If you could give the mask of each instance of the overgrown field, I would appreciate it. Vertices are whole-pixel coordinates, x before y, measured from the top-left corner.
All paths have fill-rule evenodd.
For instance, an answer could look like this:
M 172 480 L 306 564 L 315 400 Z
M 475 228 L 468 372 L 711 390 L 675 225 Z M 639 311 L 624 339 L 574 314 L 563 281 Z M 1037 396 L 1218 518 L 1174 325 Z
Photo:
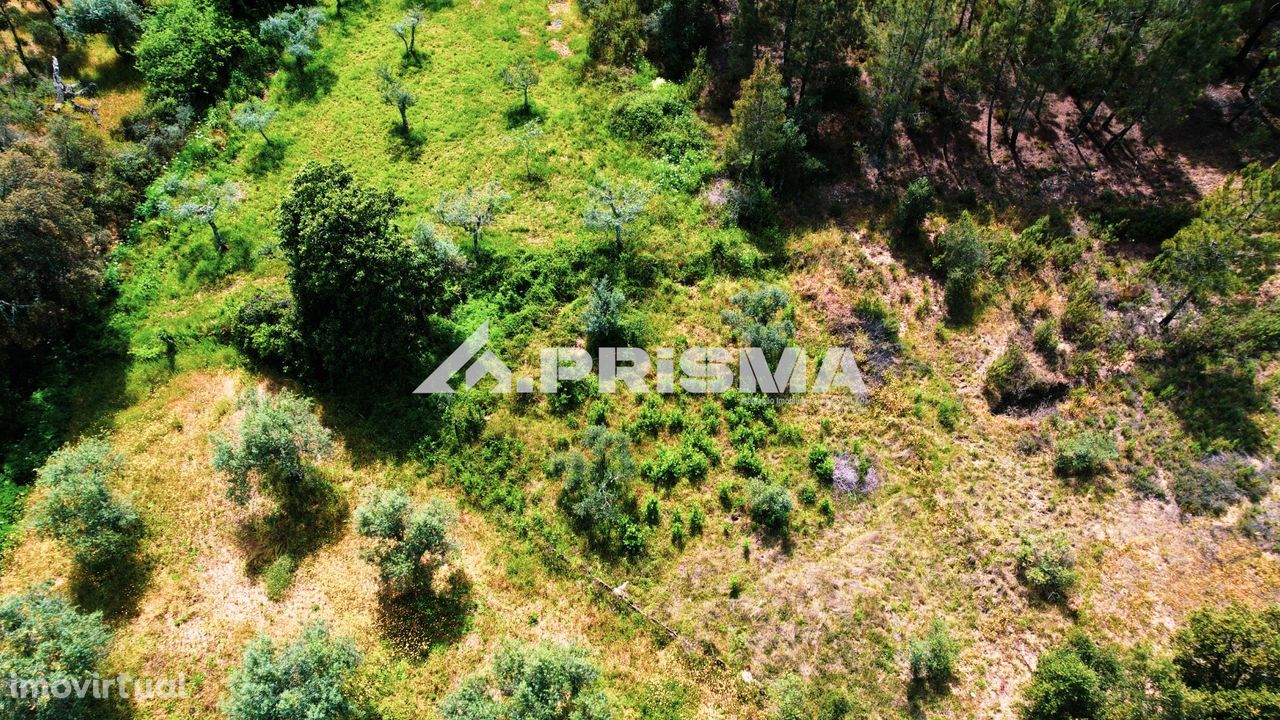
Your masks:
M 364 654 L 352 684 L 376 718 L 439 717 L 440 703 L 512 639 L 580 646 L 598 667 L 616 718 L 775 718 L 800 705 L 823 717 L 1015 718 L 1039 656 L 1078 627 L 1099 641 L 1164 650 L 1192 611 L 1236 601 L 1253 608 L 1280 602 L 1278 543 L 1248 521 L 1277 510 L 1269 487 L 1253 498 L 1178 485 L 1208 457 L 1269 457 L 1275 441 L 1275 364 L 1269 355 L 1243 369 L 1166 364 L 1133 330 L 1159 320 L 1168 298 L 1143 289 L 1146 242 L 1125 243 L 1114 217 L 1041 202 L 992 206 L 971 193 L 951 193 L 916 222 L 919 235 L 961 257 L 966 226 L 993 256 L 971 290 L 973 313 L 959 318 L 953 268 L 906 242 L 884 195 L 860 202 L 824 185 L 769 228 L 734 222 L 719 169 L 729 123 L 694 115 L 683 88 L 646 64 L 638 71 L 593 68 L 587 61 L 587 23 L 575 5 L 524 0 L 460 0 L 426 9 L 411 58 L 390 30 L 407 8 L 371 1 L 327 12 L 314 56 L 280 64 L 261 99 L 279 112 L 261 135 L 236 126 L 232 102 L 217 103 L 153 184 L 110 255 L 116 296 L 103 322 L 110 350 L 83 371 L 55 379 L 70 439 L 106 437 L 125 460 L 110 489 L 131 499 L 145 529 L 137 557 L 104 579 L 85 576 L 64 546 L 18 521 L 0 563 L 0 597 L 46 582 L 103 616 L 115 635 L 104 667 L 138 676 L 187 678 L 189 698 L 137 700 L 118 715 L 140 719 L 218 717 L 248 642 L 261 633 L 283 642 L 320 619 Z M 421 223 L 437 223 L 441 195 L 498 181 L 511 198 L 474 249 L 462 229 L 441 227 L 466 268 L 441 291 L 456 299 L 426 369 L 486 320 L 493 329 L 492 349 L 520 374 L 536 374 L 539 347 L 595 345 L 583 328 L 598 277 L 625 295 L 620 332 L 643 347 L 738 346 L 749 331 L 783 327 L 815 363 L 829 347 L 852 347 L 871 388 L 868 398 L 791 395 L 776 404 L 743 394 L 595 394 L 589 380 L 548 399 L 467 391 L 446 399 L 410 395 L 423 376 L 357 378 L 358 392 L 245 355 L 231 336 L 241 306 L 256 297 L 287 297 L 289 262 L 278 231 L 281 202 L 309 161 L 344 163 L 359 182 L 401 197 L 396 234 L 408 238 Z M 282 524 L 263 496 L 237 505 L 214 459 L 245 417 L 245 393 L 291 391 L 314 399 L 320 423 L 334 432 L 335 450 L 312 468 L 328 491 L 309 499 L 306 520 Z M 424 615 L 405 615 L 389 603 L 352 511 L 387 488 L 456 509 L 448 570 L 463 579 L 457 596 Z M 636 466 L 627 520 L 608 532 L 574 521 L 565 499 L 578 455 L 589 464 L 599 451 L 587 438 L 601 426 L 627 441 Z M 589 188 L 603 180 L 639 183 L 649 199 L 621 249 L 608 231 L 588 227 Z M 205 183 L 233 189 L 213 228 L 170 212 L 181 190 Z M 933 626 L 945 626 L 955 667 L 943 690 L 927 690 L 915 665 Z M 1071 582 L 1037 585 L 1026 550 L 1058 534 L 1069 547 Z M 378 69 L 386 67 L 416 96 L 403 130 L 396 109 L 380 101 Z M 754 326 L 732 314 L 766 287 L 778 287 L 786 305 Z M 523 59 L 539 69 L 529 111 L 501 73 Z M 139 92 L 123 80 L 107 126 Z M 770 491 L 786 499 L 781 521 L 764 512 Z M 1216 511 L 1189 512 L 1191 495 Z

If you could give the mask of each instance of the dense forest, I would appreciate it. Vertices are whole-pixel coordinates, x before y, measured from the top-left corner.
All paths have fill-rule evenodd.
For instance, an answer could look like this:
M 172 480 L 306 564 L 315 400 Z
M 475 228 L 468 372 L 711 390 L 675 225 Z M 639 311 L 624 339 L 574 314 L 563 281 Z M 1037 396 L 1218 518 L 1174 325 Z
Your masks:
M 727 718 L 952 718 L 1225 720 L 1280 717 L 1280 488 L 1273 489 L 1280 383 L 1280 6 L 1275 0 L 350 0 L 312 7 L 269 0 L 7 0 L 0 12 L 0 719 L 226 718 L 230 720 Z M 761 383 L 731 380 L 716 394 L 661 380 L 662 367 L 709 347 L 765 368 Z M 804 393 L 823 362 L 848 350 L 866 384 L 855 393 Z M 504 374 L 537 379 L 548 347 L 600 363 L 532 393 Z M 489 351 L 439 394 L 414 391 L 477 336 Z M 639 388 L 609 376 L 614 348 L 644 348 L 659 367 Z M 783 383 L 797 349 L 808 361 Z

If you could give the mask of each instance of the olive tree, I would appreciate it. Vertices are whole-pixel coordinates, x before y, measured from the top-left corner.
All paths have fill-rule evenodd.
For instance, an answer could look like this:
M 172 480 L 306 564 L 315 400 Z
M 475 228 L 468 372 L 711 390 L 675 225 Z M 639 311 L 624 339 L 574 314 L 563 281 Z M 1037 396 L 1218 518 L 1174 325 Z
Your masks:
M 284 10 L 269 17 L 259 23 L 259 35 L 263 42 L 275 46 L 293 58 L 296 68 L 301 70 L 309 58 L 313 55 L 319 39 L 319 30 L 325 19 L 323 11 L 317 7 L 303 7 Z
M 216 248 L 220 253 L 228 251 L 230 247 L 223 237 L 217 224 L 217 219 L 220 213 L 233 209 L 241 200 L 243 196 L 242 188 L 238 183 L 223 181 L 215 181 L 204 178 L 191 182 L 183 181 L 171 178 L 165 182 L 167 194 L 181 199 L 175 203 L 166 198 L 161 204 L 162 210 L 175 219 L 182 221 L 195 221 L 207 225 L 211 230 Z
M 254 98 L 240 105 L 236 110 L 233 117 L 233 121 L 240 129 L 248 131 L 255 131 L 259 133 L 268 146 L 273 144 L 265 132 L 266 127 L 274 120 L 278 111 L 262 102 L 260 99 Z
M 358 708 L 350 685 L 352 676 L 361 661 L 360 653 L 349 639 L 332 637 L 326 625 L 319 621 L 307 626 L 297 639 L 280 648 L 264 635 L 250 642 L 244 654 L 241 667 L 231 672 L 228 697 L 220 705 L 228 720 L 344 720 L 355 716 Z
M 601 178 L 588 189 L 588 206 L 584 214 L 584 222 L 588 228 L 608 231 L 612 233 L 616 249 L 620 254 L 625 249 L 624 232 L 644 211 L 651 196 L 649 192 L 638 184 L 628 181 L 616 181 L 605 178 Z
M 398 490 L 378 492 L 355 513 L 356 524 L 359 534 L 376 542 L 366 556 L 378 566 L 384 587 L 395 596 L 431 590 L 436 571 L 445 564 L 456 548 L 448 533 L 454 521 L 454 511 L 441 503 L 432 503 L 415 510 L 406 494 Z
M 495 657 L 490 671 L 466 678 L 458 689 L 446 698 L 439 709 L 444 720 L 475 720 L 479 718 L 504 718 L 508 720 L 608 720 L 611 716 L 608 698 L 599 686 L 600 671 L 581 649 L 569 646 L 543 645 L 527 645 L 510 642 L 502 646 Z
M 515 63 L 504 68 L 501 73 L 502 82 L 508 88 L 522 92 L 523 102 L 522 108 L 527 114 L 530 109 L 529 92 L 531 88 L 539 84 L 541 78 L 537 68 L 526 58 L 522 58 Z
M 331 432 L 323 427 L 314 413 L 311 401 L 287 390 L 274 395 L 251 389 L 241 395 L 238 406 L 244 412 L 234 437 L 214 436 L 213 468 L 226 476 L 229 484 L 228 495 L 237 504 L 247 504 L 255 489 L 288 506 L 302 500 L 299 496 L 309 485 L 307 474 L 309 464 L 330 455 L 333 445 Z
M 37 472 L 39 494 L 31 509 L 29 522 L 35 531 L 68 545 L 80 567 L 93 571 L 106 569 L 116 562 L 131 555 L 136 550 L 141 528 L 140 516 L 128 501 L 115 497 L 106 484 L 119 474 L 124 460 L 106 440 L 89 438 L 75 445 L 65 447 L 53 454 Z
M 142 19 L 142 8 L 133 0 L 72 0 L 57 10 L 55 23 L 60 30 L 73 40 L 81 40 L 92 34 L 102 34 L 117 53 L 123 55 L 130 54 L 141 33 Z
M 485 229 L 495 221 L 498 215 L 506 211 L 510 207 L 511 196 L 503 190 L 498 182 L 492 181 L 483 186 L 477 187 L 469 187 L 462 191 L 445 193 L 439 199 L 436 206 L 436 214 L 444 224 L 462 229 L 467 233 L 472 241 L 474 253 L 479 254 L 481 236 Z
M 45 584 L 0 601 L 0 676 L 8 683 L 10 678 L 47 680 L 50 684 L 73 681 L 81 682 L 98 674 L 112 637 L 99 612 L 83 614 Z M 104 715 L 92 696 L 79 697 L 73 692 L 61 697 L 53 693 L 31 693 L 32 697 L 10 697 L 6 691 L 4 704 L 0 704 L 0 716 L 7 718 L 41 720 L 94 720 Z
M 423 12 L 417 8 L 412 8 L 404 18 L 391 26 L 391 31 L 404 43 L 405 56 L 413 59 L 417 58 L 416 47 L 416 32 L 418 27 L 424 20 Z
M 417 104 L 417 96 L 408 90 L 391 72 L 389 68 L 384 66 L 377 71 L 380 93 L 383 103 L 397 109 L 401 119 L 401 131 L 407 135 L 410 128 L 407 118 L 407 109 Z

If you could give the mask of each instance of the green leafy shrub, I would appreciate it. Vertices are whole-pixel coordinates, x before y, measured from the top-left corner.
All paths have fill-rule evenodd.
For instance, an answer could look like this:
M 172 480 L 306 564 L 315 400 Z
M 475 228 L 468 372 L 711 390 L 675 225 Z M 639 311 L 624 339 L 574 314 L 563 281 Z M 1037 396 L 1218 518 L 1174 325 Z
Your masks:
M 909 648 L 909 666 L 912 679 L 933 689 L 940 689 L 949 684 L 954 675 L 955 658 L 958 653 L 958 646 L 951 636 L 946 624 L 941 619 L 936 619 L 932 622 L 929 632 L 922 638 L 911 641 Z
M 1059 324 L 1056 318 L 1048 317 L 1036 324 L 1032 331 L 1032 345 L 1039 354 L 1047 360 L 1056 359 L 1060 333 Z
M 913 181 L 907 188 L 895 211 L 894 220 L 895 229 L 901 239 L 908 244 L 920 243 L 923 231 L 923 223 L 929 213 L 933 211 L 935 204 L 934 189 L 927 178 L 921 177 Z
M 697 115 L 686 97 L 673 85 L 665 85 L 657 89 L 625 95 L 613 104 L 610 110 L 610 129 L 617 136 L 642 142 L 657 152 L 659 156 L 673 163 L 703 160 L 711 149 L 710 136 L 705 125 Z
M 248 300 L 238 308 L 227 330 L 231 342 L 250 360 L 265 367 L 274 368 L 290 373 L 302 371 L 303 345 L 297 327 L 296 312 L 291 298 L 259 290 Z
M 753 291 L 745 291 L 735 294 L 730 300 L 737 308 L 722 312 L 724 322 L 733 329 L 739 341 L 746 347 L 760 348 L 769 362 L 776 362 L 795 334 L 793 313 L 787 293 L 777 286 L 765 285 Z
M 698 536 L 702 534 L 705 526 L 706 519 L 704 511 L 698 506 L 694 506 L 689 513 L 689 531 L 691 535 Z
M 761 482 L 754 485 L 749 507 L 752 520 L 767 531 L 776 534 L 785 534 L 789 528 L 793 504 L 789 491 L 779 483 Z
M 734 575 L 730 577 L 729 588 L 729 597 L 732 599 L 736 599 L 740 597 L 745 586 L 743 579 L 739 575 Z
M 1075 569 L 1075 558 L 1069 541 L 1065 533 L 1058 531 L 1045 533 L 1032 533 L 1021 538 L 1015 557 L 1019 577 L 1039 596 L 1050 601 L 1064 600 L 1079 579 Z
M 1185 512 L 1198 515 L 1221 516 L 1231 505 L 1244 500 L 1258 501 L 1268 493 L 1274 471 L 1269 466 L 1259 470 L 1246 456 L 1221 452 L 1194 463 L 1179 473 L 1171 486 L 1179 507 Z
M 1100 649 L 1084 636 L 1075 634 L 1064 646 L 1052 649 L 1042 654 L 1025 693 L 1025 703 L 1022 713 L 1023 720 L 1055 720 L 1101 718 L 1106 698 L 1104 681 L 1110 674 L 1107 660 Z
M 360 535 L 375 542 L 365 556 L 378 566 L 384 588 L 395 595 L 431 592 L 437 570 L 447 562 L 456 548 L 449 534 L 456 517 L 452 509 L 440 503 L 429 503 L 415 511 L 408 496 L 399 489 L 376 492 L 355 514 L 356 528 Z
M 945 429 L 949 431 L 955 430 L 959 423 L 960 418 L 963 416 L 963 406 L 959 400 L 953 397 L 948 396 L 940 399 L 937 404 L 937 419 L 940 425 Z
M 602 277 L 593 282 L 587 308 L 583 316 L 583 324 L 584 334 L 590 347 L 612 347 L 626 344 L 622 315 L 626 300 L 624 294 L 613 286 L 607 278 Z
M 1068 289 L 1067 303 L 1061 316 L 1060 325 L 1063 336 L 1075 344 L 1082 350 L 1093 350 L 1101 345 L 1107 334 L 1102 306 L 1097 287 L 1090 279 L 1082 277 L 1071 284 Z
M 1068 437 L 1058 442 L 1055 448 L 1054 466 L 1057 473 L 1066 477 L 1087 478 L 1102 474 L 1107 468 L 1109 463 L 1116 459 L 1119 454 L 1113 439 L 1109 435 L 1095 431 L 1083 431 Z
M 267 597 L 273 602 L 278 602 L 283 599 L 288 589 L 292 584 L 297 567 L 297 562 L 293 556 L 286 554 L 278 557 L 267 567 L 263 574 L 263 584 Z
M 1016 344 L 1010 343 L 1002 354 L 988 367 L 983 384 L 983 394 L 989 405 L 995 412 L 1023 402 L 1038 390 L 1039 382 L 1035 371 L 1023 350 Z
M 642 514 L 645 523 L 651 527 L 656 527 L 660 522 L 661 514 L 659 500 L 655 497 L 649 495 L 645 502 Z
M 827 447 L 820 443 L 810 448 L 808 455 L 808 465 L 815 478 L 826 485 L 831 483 L 834 470 L 834 461 Z
M 935 240 L 936 246 L 933 261 L 933 266 L 942 272 L 944 279 L 944 298 L 949 318 L 958 322 L 969 322 L 978 310 L 977 294 L 989 260 L 989 252 L 984 234 L 966 210 L 957 222 L 950 224 Z
M 490 671 L 470 676 L 440 704 L 440 712 L 444 720 L 475 720 L 479 718 L 503 718 L 507 720 L 608 720 L 611 716 L 608 698 L 600 686 L 600 672 L 583 650 L 577 648 L 552 645 L 528 645 L 508 642 L 499 649 Z
M 350 682 L 352 674 L 360 663 L 360 654 L 350 640 L 333 638 L 325 624 L 317 622 L 307 626 L 299 638 L 279 649 L 265 636 L 260 636 L 248 644 L 241 666 L 230 674 L 229 696 L 222 702 L 222 709 L 228 720 L 291 720 L 302 717 L 312 720 L 345 720 L 354 716 L 357 708 Z
M 105 439 L 88 439 L 55 452 L 37 472 L 39 493 L 30 510 L 30 524 L 37 532 L 66 544 L 71 550 L 78 565 L 92 572 L 108 569 L 136 552 L 142 528 L 139 516 L 130 503 L 112 495 L 106 483 L 119 475 L 123 460 Z
M 1174 661 L 1184 682 L 1193 689 L 1209 691 L 1242 690 L 1261 690 L 1280 691 L 1280 606 L 1272 605 L 1262 610 L 1253 610 L 1237 603 L 1231 603 L 1219 608 L 1207 608 L 1191 613 L 1184 628 L 1174 635 Z
M 638 532 L 629 530 L 636 522 L 636 503 L 631 484 L 636 472 L 630 449 L 630 443 L 625 435 L 599 426 L 591 426 L 587 431 L 584 440 L 587 452 L 571 455 L 567 461 L 566 480 L 559 499 L 560 504 L 578 528 L 584 531 L 593 543 L 602 548 L 619 548 L 627 532 Z
M 10 697 L 8 685 L 10 678 L 61 680 L 81 682 L 99 673 L 112 636 L 100 613 L 82 614 L 48 586 L 37 586 L 23 593 L 6 598 L 0 605 L 0 677 L 5 678 L 6 688 L 2 713 L 4 718 L 42 720 L 91 720 L 104 716 L 93 696 L 78 698 L 75 693 L 61 699 L 51 694 L 29 698 Z
M 200 109 L 208 107 L 230 89 L 233 96 L 244 96 L 257 87 L 269 64 L 270 53 L 245 29 L 223 14 L 216 5 L 200 0 L 177 0 L 157 6 L 143 21 L 143 31 L 135 52 L 136 66 L 144 78 L 147 98 L 154 101 L 170 100 Z
M 213 468 L 228 477 L 228 497 L 240 504 L 246 504 L 256 488 L 288 509 L 306 504 L 308 490 L 313 489 L 313 478 L 308 477 L 308 464 L 328 456 L 333 446 L 331 433 L 316 419 L 311 401 L 285 389 L 273 396 L 250 388 L 241 395 L 238 404 L 244 413 L 235 438 L 214 437 Z

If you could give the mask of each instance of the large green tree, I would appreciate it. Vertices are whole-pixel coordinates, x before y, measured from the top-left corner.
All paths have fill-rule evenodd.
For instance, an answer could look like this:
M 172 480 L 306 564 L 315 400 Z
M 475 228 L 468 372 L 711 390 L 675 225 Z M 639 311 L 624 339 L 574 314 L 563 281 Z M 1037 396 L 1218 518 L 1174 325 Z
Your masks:
M 83 614 L 47 586 L 39 586 L 0 602 L 0 677 L 5 679 L 5 694 L 0 707 L 0 717 L 16 720 L 94 720 L 103 717 L 102 709 L 92 696 L 82 698 L 73 693 L 61 698 L 51 694 L 25 698 L 10 698 L 8 684 L 11 678 L 56 681 L 83 681 L 98 674 L 112 636 L 99 613 Z
M 345 720 L 356 716 L 358 707 L 350 678 L 362 659 L 353 642 L 344 638 L 333 638 L 324 623 L 315 622 L 307 626 L 300 637 L 279 648 L 267 637 L 261 636 L 251 642 L 245 651 L 241 667 L 231 673 L 229 696 L 222 702 L 222 709 L 228 720 Z
M 217 6 L 205 0 L 176 0 L 155 6 L 155 11 L 144 19 L 142 36 L 136 48 L 136 65 L 146 82 L 145 90 L 148 98 L 155 100 L 168 99 L 200 109 L 217 101 L 228 88 L 242 89 L 256 85 L 267 64 L 269 53 L 247 30 L 221 12 Z
M 284 253 L 290 267 L 288 281 L 295 301 L 298 326 L 313 372 L 332 378 L 370 377 L 396 370 L 411 369 L 430 332 L 429 315 L 446 310 L 443 275 L 451 265 L 441 262 L 438 255 L 401 237 L 394 221 L 403 201 L 392 192 L 374 189 L 358 181 L 346 167 L 337 162 L 324 165 L 310 163 L 294 178 L 290 191 L 281 203 L 277 225 Z

